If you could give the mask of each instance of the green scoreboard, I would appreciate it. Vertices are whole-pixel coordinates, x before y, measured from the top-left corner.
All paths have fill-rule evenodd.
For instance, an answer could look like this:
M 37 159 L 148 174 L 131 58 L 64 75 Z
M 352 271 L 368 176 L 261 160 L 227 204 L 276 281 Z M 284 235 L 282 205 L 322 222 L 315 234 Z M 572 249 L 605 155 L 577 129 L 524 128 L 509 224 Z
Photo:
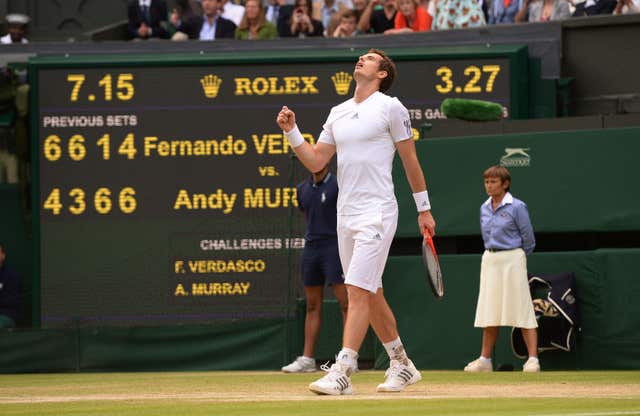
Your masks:
M 38 57 L 28 63 L 32 97 L 33 204 L 36 228 L 36 319 L 42 327 L 198 324 L 224 320 L 286 316 L 299 284 L 299 257 L 304 244 L 304 222 L 296 203 L 296 185 L 308 175 L 293 155 L 274 119 L 283 104 L 294 110 L 304 137 L 313 144 L 331 107 L 351 97 L 355 84 L 351 74 L 358 56 L 367 50 L 295 52 L 246 52 L 225 56 L 207 54 L 116 56 Z M 440 117 L 439 104 L 449 96 L 491 100 L 501 104 L 507 117 L 524 118 L 527 110 L 527 58 L 525 46 L 484 46 L 479 47 L 387 50 L 398 65 L 398 77 L 389 94 L 397 96 L 410 111 L 416 140 L 421 122 Z

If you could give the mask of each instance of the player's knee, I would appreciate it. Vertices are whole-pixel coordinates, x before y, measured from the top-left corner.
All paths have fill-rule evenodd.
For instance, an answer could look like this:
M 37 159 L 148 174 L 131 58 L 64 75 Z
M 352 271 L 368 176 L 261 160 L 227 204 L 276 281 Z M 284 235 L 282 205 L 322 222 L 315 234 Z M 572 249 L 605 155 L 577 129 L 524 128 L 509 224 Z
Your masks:
M 306 312 L 309 313 L 318 313 L 321 311 L 322 305 L 322 301 L 314 300 L 310 300 L 308 299 L 306 303 Z

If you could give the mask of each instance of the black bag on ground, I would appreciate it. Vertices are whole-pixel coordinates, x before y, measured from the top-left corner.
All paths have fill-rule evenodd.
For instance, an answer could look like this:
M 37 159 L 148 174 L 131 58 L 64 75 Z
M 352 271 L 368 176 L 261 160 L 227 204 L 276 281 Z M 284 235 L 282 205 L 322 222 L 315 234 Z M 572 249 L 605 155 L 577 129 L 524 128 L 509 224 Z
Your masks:
M 529 274 L 529 285 L 532 296 L 535 315 L 538 322 L 538 353 L 554 350 L 571 351 L 575 346 L 576 333 L 579 329 L 577 300 L 575 294 L 575 274 L 570 272 L 556 274 L 540 275 Z M 524 358 L 528 356 L 526 345 L 519 328 L 513 328 L 511 334 L 511 343 L 514 354 L 519 358 Z M 536 296 L 542 292 L 544 296 Z

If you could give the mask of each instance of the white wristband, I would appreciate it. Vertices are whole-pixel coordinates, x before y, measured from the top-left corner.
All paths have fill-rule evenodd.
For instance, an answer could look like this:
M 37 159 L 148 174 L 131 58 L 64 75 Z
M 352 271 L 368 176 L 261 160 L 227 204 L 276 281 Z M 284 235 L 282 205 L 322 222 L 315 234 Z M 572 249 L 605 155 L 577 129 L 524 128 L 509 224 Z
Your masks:
M 293 129 L 288 132 L 283 132 L 285 137 L 286 137 L 292 148 L 295 148 L 301 145 L 304 141 L 304 139 L 297 125 L 298 124 L 296 124 Z
M 426 190 L 421 192 L 413 193 L 413 198 L 414 198 L 417 210 L 419 212 L 427 211 L 431 209 L 431 207 L 429 199 L 428 193 Z

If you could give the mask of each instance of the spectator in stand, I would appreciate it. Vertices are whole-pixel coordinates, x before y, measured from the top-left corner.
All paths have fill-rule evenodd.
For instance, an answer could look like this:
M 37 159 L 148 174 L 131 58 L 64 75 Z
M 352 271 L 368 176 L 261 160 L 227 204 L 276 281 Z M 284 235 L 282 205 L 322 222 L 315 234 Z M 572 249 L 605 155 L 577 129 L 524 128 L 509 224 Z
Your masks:
M 281 38 L 290 32 L 288 27 L 290 23 L 291 15 L 293 11 L 293 5 L 286 4 L 286 0 L 267 0 L 266 17 L 267 20 L 276 26 L 278 34 Z
M 493 0 L 488 12 L 488 24 L 515 23 L 515 16 L 523 6 L 524 0 Z
M 383 32 L 386 34 L 400 34 L 416 32 L 429 31 L 432 25 L 432 18 L 424 8 L 419 4 L 419 0 L 398 0 L 398 12 L 395 17 L 394 28 Z
M 128 29 L 130 37 L 136 40 L 159 39 L 166 39 L 169 37 L 167 17 L 168 19 L 168 10 L 165 0 L 129 0 L 128 7 Z
M 357 29 L 356 18 L 356 13 L 352 10 L 347 10 L 341 13 L 339 23 L 332 35 L 332 37 L 343 38 L 355 36 L 359 33 Z
M 21 14 L 7 14 L 5 18 L 8 28 L 8 33 L 4 36 L 0 37 L 0 44 L 12 44 L 16 43 L 23 44 L 29 43 L 26 37 L 28 26 L 30 19 L 27 15 Z
M 315 0 L 313 4 L 311 16 L 322 23 L 323 27 L 328 30 L 333 16 L 337 14 L 336 18 L 343 11 L 353 9 L 353 5 L 351 0 Z M 328 32 L 329 35 L 332 32 Z
M 396 4 L 395 0 L 370 0 L 358 22 L 358 28 L 361 33 L 383 33 L 390 29 L 394 28 L 395 17 L 397 12 Z
M 485 17 L 480 5 L 477 0 L 430 0 L 428 13 L 433 17 L 432 30 L 444 30 L 466 28 L 477 27 L 481 27 L 486 25 Z
M 5 264 L 6 255 L 4 245 L 0 244 L 0 328 L 10 328 L 15 327 L 20 313 L 20 280 L 18 275 Z
M 618 0 L 616 7 L 613 12 L 614 15 L 623 14 L 640 13 L 640 0 Z
M 478 4 L 479 4 L 484 16 L 485 22 L 486 23 L 488 22 L 488 18 L 489 4 L 492 2 L 489 0 L 478 0 Z
M 616 0 L 589 0 L 576 4 L 575 5 L 575 10 L 573 14 L 574 17 L 587 16 L 605 14 L 611 14 L 615 9 L 617 5 L 618 1 Z
M 0 184 L 5 182 L 12 184 L 18 184 L 20 177 L 20 161 L 18 147 L 18 131 L 12 116 L 9 126 L 0 127 Z M 7 67 L 0 67 L 0 113 L 5 113 L 11 116 L 17 108 L 16 101 L 19 85 L 19 78 L 14 70 Z M 24 141 L 27 141 L 23 134 Z
M 324 28 L 321 22 L 311 17 L 311 0 L 296 0 L 294 4 L 294 10 L 291 16 L 289 24 L 289 30 L 285 37 L 314 37 L 323 36 Z
M 334 34 L 336 30 L 340 24 L 342 17 L 342 13 L 347 10 L 343 10 L 338 13 L 334 13 L 331 17 L 330 21 L 328 26 L 325 26 L 325 36 L 331 37 L 335 37 Z M 367 5 L 368 0 L 352 0 L 353 5 L 353 9 L 349 9 L 354 12 L 356 19 L 356 30 L 358 30 L 358 34 L 361 34 L 357 28 L 358 23 L 363 12 Z
M 520 11 L 515 15 L 515 21 L 519 23 L 524 22 L 538 22 L 557 21 L 569 18 L 571 15 L 567 0 L 525 0 L 524 4 Z
M 245 13 L 245 9 L 242 5 L 236 4 L 229 0 L 220 0 L 219 3 L 220 11 L 220 15 L 224 18 L 230 20 L 237 26 L 239 25 Z
M 256 40 L 273 39 L 278 36 L 276 27 L 270 22 L 266 20 L 264 6 L 261 0 L 246 0 L 245 5 L 245 14 L 235 32 L 235 38 L 242 40 Z
M 219 9 L 219 5 L 218 0 L 202 0 L 203 16 L 195 16 L 182 22 L 178 28 L 179 31 L 187 34 L 189 39 L 204 40 L 213 40 L 221 38 L 234 38 L 236 26 L 233 22 L 218 15 Z
M 362 15 L 368 4 L 368 0 L 352 0 L 353 6 L 353 10 L 355 14 L 356 18 L 356 22 L 358 23 Z
M 177 7 L 171 10 L 169 21 L 169 37 L 173 40 L 187 40 L 189 36 L 177 30 L 182 21 L 188 20 L 194 18 L 194 16 L 201 15 L 201 9 L 199 3 L 194 0 L 177 0 L 176 3 Z

